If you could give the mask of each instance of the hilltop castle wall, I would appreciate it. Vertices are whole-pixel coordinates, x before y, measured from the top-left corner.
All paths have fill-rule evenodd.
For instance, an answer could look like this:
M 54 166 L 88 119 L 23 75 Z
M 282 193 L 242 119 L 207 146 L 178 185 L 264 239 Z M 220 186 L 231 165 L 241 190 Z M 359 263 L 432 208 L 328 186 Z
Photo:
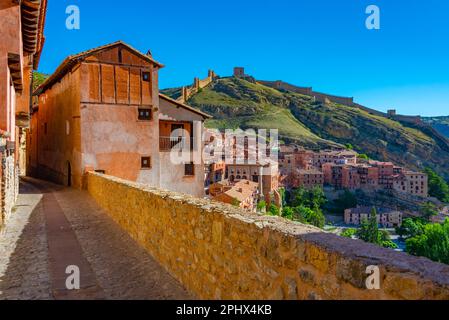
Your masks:
M 218 77 L 214 71 L 213 70 L 209 70 L 208 72 L 208 76 L 206 78 L 202 79 L 196 77 L 194 80 L 193 84 L 191 86 L 183 87 L 182 90 L 181 95 L 178 99 L 178 101 L 182 103 L 186 103 L 189 98 L 193 95 L 199 92 L 199 90 L 204 88 L 210 85 L 213 81 L 215 79 Z

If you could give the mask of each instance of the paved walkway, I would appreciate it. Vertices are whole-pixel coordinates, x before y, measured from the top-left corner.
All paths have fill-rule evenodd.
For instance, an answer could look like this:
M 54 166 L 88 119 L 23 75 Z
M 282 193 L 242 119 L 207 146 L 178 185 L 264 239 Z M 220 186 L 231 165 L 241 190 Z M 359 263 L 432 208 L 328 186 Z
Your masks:
M 0 299 L 171 299 L 189 299 L 194 298 L 148 254 L 140 247 L 98 207 L 92 198 L 85 192 L 57 186 L 47 182 L 26 178 L 21 183 L 21 193 L 15 210 L 0 233 Z M 72 264 L 80 268 L 81 289 L 70 291 L 66 289 L 66 268 Z

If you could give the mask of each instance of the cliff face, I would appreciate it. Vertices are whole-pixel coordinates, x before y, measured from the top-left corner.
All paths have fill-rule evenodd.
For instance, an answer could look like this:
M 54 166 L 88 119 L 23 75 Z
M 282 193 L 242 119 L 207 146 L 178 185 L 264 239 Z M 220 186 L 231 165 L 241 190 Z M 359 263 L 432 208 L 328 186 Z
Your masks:
M 422 170 L 424 166 L 430 166 L 449 179 L 449 152 L 441 146 L 431 132 L 386 118 L 378 115 L 374 115 L 358 108 L 334 103 L 320 103 L 314 102 L 312 97 L 288 91 L 277 90 L 269 87 L 239 78 L 220 78 L 189 99 L 189 104 L 214 116 L 206 126 L 217 128 L 250 128 L 279 129 L 280 138 L 285 141 L 295 142 L 308 148 L 320 148 L 336 146 L 349 143 L 358 151 L 366 154 L 375 159 L 392 161 L 397 164 L 405 166 L 411 169 Z

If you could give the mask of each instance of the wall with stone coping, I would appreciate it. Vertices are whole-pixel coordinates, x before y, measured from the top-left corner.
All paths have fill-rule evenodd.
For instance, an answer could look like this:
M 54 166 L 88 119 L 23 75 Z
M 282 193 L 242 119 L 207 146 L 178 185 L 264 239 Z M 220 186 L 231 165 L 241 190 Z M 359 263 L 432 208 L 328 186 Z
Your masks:
M 249 214 L 234 207 L 142 185 L 95 173 L 87 173 L 88 191 L 102 208 L 163 266 L 191 292 L 204 299 L 449 299 L 449 266 L 432 262 L 426 259 L 412 256 L 323 232 L 313 227 L 291 222 L 278 217 L 268 217 Z M 368 265 L 378 265 L 381 272 L 381 290 L 367 290 L 365 286 L 366 276 L 365 272 Z

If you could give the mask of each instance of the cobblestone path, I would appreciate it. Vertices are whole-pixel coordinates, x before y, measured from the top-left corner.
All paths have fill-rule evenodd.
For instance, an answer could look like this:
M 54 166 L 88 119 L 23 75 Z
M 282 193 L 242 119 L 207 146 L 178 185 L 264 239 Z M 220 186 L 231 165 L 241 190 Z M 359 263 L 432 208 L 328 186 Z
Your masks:
M 137 299 L 141 300 L 178 299 L 192 299 L 193 297 L 148 254 L 140 247 L 96 205 L 95 201 L 85 192 L 58 186 L 35 179 L 25 178 L 21 183 L 21 193 L 16 207 L 4 228 L 0 230 L 0 300 L 9 299 Z M 68 291 L 65 284 L 68 276 L 65 272 L 69 265 L 79 266 L 81 277 L 81 290 Z

